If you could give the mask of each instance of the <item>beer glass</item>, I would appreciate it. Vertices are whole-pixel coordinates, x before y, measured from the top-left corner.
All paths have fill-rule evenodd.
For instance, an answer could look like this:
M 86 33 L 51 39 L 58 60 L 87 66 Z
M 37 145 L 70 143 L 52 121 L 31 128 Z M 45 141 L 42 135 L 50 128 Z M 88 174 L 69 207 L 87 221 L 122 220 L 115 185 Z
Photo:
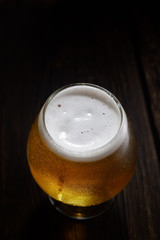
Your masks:
M 99 86 L 87 83 L 76 83 L 61 88 L 52 94 L 47 100 L 40 111 L 31 128 L 28 139 L 27 148 L 27 156 L 30 169 L 35 180 L 38 184 L 49 196 L 50 200 L 59 211 L 72 218 L 81 219 L 91 218 L 96 216 L 108 209 L 113 199 L 127 184 L 131 178 L 135 169 L 137 157 L 137 152 L 135 136 L 129 121 L 123 108 L 120 103 L 114 95 L 105 89 Z

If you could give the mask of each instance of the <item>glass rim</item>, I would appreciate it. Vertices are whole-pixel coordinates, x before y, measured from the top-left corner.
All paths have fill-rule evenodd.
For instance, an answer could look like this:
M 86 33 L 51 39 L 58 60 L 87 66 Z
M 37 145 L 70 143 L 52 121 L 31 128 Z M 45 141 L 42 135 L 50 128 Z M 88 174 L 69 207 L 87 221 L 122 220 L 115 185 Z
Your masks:
M 48 141 L 46 141 L 52 144 L 50 145 L 54 145 L 56 146 L 64 152 L 67 153 L 73 153 L 70 155 L 78 156 L 79 158 L 83 158 L 83 154 L 88 154 L 94 151 L 94 152 L 104 148 L 105 147 L 111 145 L 116 140 L 119 135 L 123 125 L 123 119 L 124 121 L 123 112 L 124 114 L 123 108 L 121 104 L 117 98 L 111 92 L 104 88 L 95 84 L 89 83 L 72 83 L 74 84 L 69 84 L 62 87 L 53 92 L 48 98 L 44 104 L 41 110 L 42 112 L 42 122 L 43 126 L 42 127 L 46 137 Z M 120 121 L 118 129 L 116 133 L 112 139 L 110 141 L 103 145 L 97 148 L 86 150 L 84 152 L 76 151 L 66 148 L 53 139 L 49 133 L 46 126 L 45 119 L 45 113 L 49 103 L 57 94 L 66 89 L 71 87 L 75 87 L 76 86 L 87 86 L 99 89 L 106 93 L 112 99 L 116 105 L 119 111 L 120 117 Z M 55 151 L 56 153 L 55 149 L 53 149 L 46 143 L 52 152 Z M 41 137 L 43 138 L 42 134 Z M 71 159 L 66 158 L 69 160 Z

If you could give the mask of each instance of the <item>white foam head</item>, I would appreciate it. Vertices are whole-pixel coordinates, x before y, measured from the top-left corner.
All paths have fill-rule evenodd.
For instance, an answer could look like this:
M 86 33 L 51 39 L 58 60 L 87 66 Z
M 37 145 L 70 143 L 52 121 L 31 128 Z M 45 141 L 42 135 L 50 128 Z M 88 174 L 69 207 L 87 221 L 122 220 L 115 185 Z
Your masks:
M 93 161 L 102 159 L 115 151 L 122 143 L 126 134 L 127 122 L 126 116 L 124 111 L 117 99 L 108 91 L 98 86 L 89 84 L 75 84 L 63 88 L 52 94 L 43 106 L 39 116 L 39 130 L 42 138 L 49 148 L 54 152 L 64 158 L 74 161 Z

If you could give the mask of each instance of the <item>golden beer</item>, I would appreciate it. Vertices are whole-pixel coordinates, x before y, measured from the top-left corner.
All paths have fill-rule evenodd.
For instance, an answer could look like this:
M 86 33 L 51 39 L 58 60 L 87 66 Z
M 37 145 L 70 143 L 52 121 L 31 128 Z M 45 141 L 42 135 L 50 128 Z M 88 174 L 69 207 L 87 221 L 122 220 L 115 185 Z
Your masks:
M 107 91 L 97 86 L 89 84 L 75 84 L 59 90 L 48 99 L 40 113 L 33 124 L 28 138 L 27 151 L 27 156 L 31 172 L 38 185 L 51 197 L 60 203 L 66 204 L 68 206 L 87 207 L 99 205 L 104 203 L 111 199 L 116 195 L 124 188 L 131 178 L 135 169 L 137 157 L 137 152 L 135 138 L 133 132 L 127 119 L 125 113 L 117 99 Z M 74 92 L 74 86 L 82 88 L 96 88 L 108 95 L 117 107 L 119 123 L 118 129 L 114 136 L 105 146 L 101 154 L 101 145 L 96 148 L 96 152 L 91 146 L 89 150 L 83 146 L 83 142 L 89 142 L 90 146 L 91 139 L 94 135 L 95 140 L 97 135 L 92 133 L 91 137 L 88 138 L 89 131 L 94 132 L 92 126 L 82 130 L 79 126 L 85 126 L 90 121 L 98 130 L 101 126 L 97 125 L 94 119 L 90 120 L 94 114 L 92 113 L 98 110 L 91 111 L 91 106 L 95 106 L 91 103 L 87 107 L 87 113 L 83 114 L 82 112 L 83 104 L 77 103 L 74 99 L 74 104 L 79 104 L 80 110 L 76 109 L 79 115 L 75 117 L 77 126 L 74 130 L 74 126 L 69 122 L 64 124 L 60 124 L 61 120 L 59 117 L 63 117 L 66 113 L 64 110 L 58 118 L 54 127 L 53 128 L 52 137 L 47 129 L 45 119 L 46 110 L 49 104 L 54 103 L 54 99 L 59 93 L 69 88 Z M 65 145 L 60 145 L 62 140 L 70 138 L 66 136 L 66 132 L 69 132 L 73 129 L 76 133 L 78 127 L 80 131 L 79 135 L 82 139 L 81 143 L 82 147 L 78 147 L 77 152 L 73 150 L 73 146 L 71 148 L 65 149 Z M 63 129 L 63 132 L 57 136 L 61 136 L 58 145 L 53 138 L 55 128 L 55 135 L 58 127 Z M 61 110 L 66 101 L 59 104 L 58 99 L 56 103 L 57 111 L 63 111 Z M 106 108 L 102 113 L 101 117 L 106 125 L 106 120 L 102 118 L 106 113 Z M 52 147 L 52 139 L 54 144 L 57 144 L 57 148 Z M 101 139 L 99 136 L 97 142 L 101 144 Z M 90 99 L 94 100 L 97 96 L 92 96 Z M 82 120 L 81 115 L 83 115 L 83 123 L 78 123 Z M 79 96 L 81 92 L 79 92 L 73 95 L 77 95 Z M 82 94 L 87 94 L 83 89 Z M 103 127 L 100 136 L 104 132 Z M 74 139 L 73 144 L 77 147 Z M 56 119 L 57 115 L 52 114 Z M 103 100 L 100 96 L 100 101 L 104 101 Z M 68 124 L 71 129 L 70 131 L 68 128 Z M 64 131 L 64 125 L 67 130 Z M 60 153 L 62 148 L 63 154 Z M 109 129 L 105 131 L 109 133 Z M 84 151 L 80 150 L 84 147 Z M 83 155 L 85 151 L 87 154 Z M 77 141 L 79 144 L 79 139 Z

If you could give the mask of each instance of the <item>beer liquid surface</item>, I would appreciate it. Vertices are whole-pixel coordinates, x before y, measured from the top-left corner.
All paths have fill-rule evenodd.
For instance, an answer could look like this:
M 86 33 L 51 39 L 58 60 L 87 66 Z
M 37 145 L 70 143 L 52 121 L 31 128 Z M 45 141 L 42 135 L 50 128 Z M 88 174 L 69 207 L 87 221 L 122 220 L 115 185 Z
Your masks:
M 45 126 L 50 138 L 44 132 L 42 118 L 40 114 L 39 126 L 42 137 L 48 146 L 63 157 L 71 160 L 82 161 L 92 161 L 100 159 L 107 156 L 117 148 L 123 140 L 124 136 L 122 136 L 112 143 L 111 142 L 116 135 L 120 127 L 121 121 L 121 115 L 119 107 L 113 98 L 106 92 L 100 89 L 81 85 L 83 86 L 75 86 L 65 89 L 54 96 L 49 102 L 45 110 L 44 118 Z
M 56 94 L 51 96 L 47 101 L 35 121 L 32 127 L 28 138 L 27 151 L 27 156 L 32 175 L 41 188 L 49 195 L 53 198 L 66 204 L 77 206 L 90 206 L 102 203 L 112 198 L 122 190 L 131 178 L 135 169 L 136 159 L 136 148 L 134 138 L 130 130 L 125 113 L 121 107 L 121 111 L 112 97 L 104 91 L 90 86 L 74 86 L 61 91 Z

